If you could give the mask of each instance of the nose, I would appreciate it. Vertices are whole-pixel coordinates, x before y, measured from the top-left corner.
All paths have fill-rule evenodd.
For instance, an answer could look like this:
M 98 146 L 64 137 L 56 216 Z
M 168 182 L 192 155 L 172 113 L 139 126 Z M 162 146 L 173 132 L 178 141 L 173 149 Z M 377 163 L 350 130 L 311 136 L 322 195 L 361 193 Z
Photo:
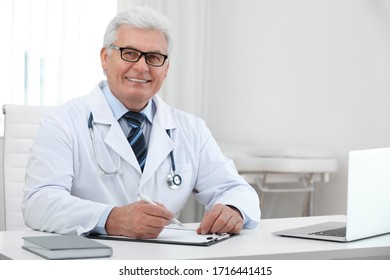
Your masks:
M 150 66 L 146 63 L 146 59 L 145 55 L 142 55 L 140 59 L 136 62 L 133 63 L 133 68 L 134 68 L 139 71 L 142 72 L 148 71 Z

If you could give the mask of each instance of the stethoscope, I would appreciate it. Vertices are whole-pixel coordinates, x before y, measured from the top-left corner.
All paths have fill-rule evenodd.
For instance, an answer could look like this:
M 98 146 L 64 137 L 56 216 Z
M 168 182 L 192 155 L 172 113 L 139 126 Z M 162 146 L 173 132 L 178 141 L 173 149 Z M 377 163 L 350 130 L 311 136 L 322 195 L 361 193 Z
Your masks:
M 100 163 L 99 162 L 96 149 L 96 144 L 94 134 L 94 128 L 93 126 L 94 124 L 92 111 L 89 116 L 88 123 L 89 132 L 92 144 L 92 146 L 96 162 L 98 167 L 104 176 L 105 175 L 113 175 L 120 174 L 121 163 L 119 155 L 118 156 L 118 161 L 116 167 L 115 166 L 113 170 L 108 170 L 102 167 Z
M 91 112 L 88 119 L 88 127 L 91 140 L 94 154 L 95 158 L 98 168 L 102 171 L 103 175 L 113 175 L 120 174 L 121 163 L 119 155 L 118 156 L 118 162 L 116 166 L 113 170 L 108 170 L 104 168 L 103 167 L 99 162 L 96 149 L 96 143 L 94 135 L 95 131 L 94 130 L 94 125 L 93 116 L 92 112 Z M 171 151 L 169 155 L 171 163 L 171 170 L 167 176 L 166 180 L 169 188 L 173 189 L 177 189 L 181 184 L 182 183 L 182 179 L 180 175 L 176 173 L 176 169 L 173 151 Z M 166 130 L 167 134 L 171 138 L 170 130 Z
M 181 185 L 182 181 L 182 179 L 180 175 L 178 174 L 176 174 L 176 169 L 175 162 L 173 154 L 173 150 L 172 150 L 169 155 L 170 156 L 171 166 L 171 170 L 167 176 L 167 178 L 166 178 L 168 186 L 172 189 L 176 189 L 177 188 Z M 166 132 L 171 139 L 171 137 L 170 130 L 166 130 Z

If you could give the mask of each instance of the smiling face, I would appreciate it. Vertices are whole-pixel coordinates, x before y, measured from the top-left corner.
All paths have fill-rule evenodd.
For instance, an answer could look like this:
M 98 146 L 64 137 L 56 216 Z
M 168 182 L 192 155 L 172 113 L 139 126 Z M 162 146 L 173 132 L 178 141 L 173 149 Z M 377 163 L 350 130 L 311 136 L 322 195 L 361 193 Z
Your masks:
M 111 53 L 104 47 L 101 51 L 101 61 L 102 67 L 106 74 L 109 87 L 113 95 L 125 105 L 129 110 L 136 111 L 140 111 L 146 106 L 148 102 L 160 89 L 167 75 L 169 64 L 168 60 L 160 67 L 154 67 L 146 64 L 144 55 L 138 62 L 128 62 L 121 59 L 121 54 L 120 50 L 110 49 Z M 163 33 L 156 30 L 148 30 L 140 29 L 125 25 L 122 25 L 117 32 L 117 40 L 112 44 L 121 48 L 126 47 L 136 49 L 145 52 L 157 52 L 163 54 L 167 54 L 168 50 L 167 42 Z

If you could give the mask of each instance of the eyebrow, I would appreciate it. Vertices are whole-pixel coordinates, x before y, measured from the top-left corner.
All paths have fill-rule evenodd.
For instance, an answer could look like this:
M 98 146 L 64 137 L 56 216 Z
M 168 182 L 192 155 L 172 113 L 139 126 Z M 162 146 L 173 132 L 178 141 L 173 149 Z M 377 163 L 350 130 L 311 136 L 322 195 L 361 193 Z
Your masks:
M 128 48 L 137 50 L 149 53 L 155 53 L 166 54 L 167 52 L 168 51 L 164 52 L 163 52 L 159 50 L 150 51 L 146 51 L 140 50 L 140 49 L 130 45 L 125 46 L 120 48 Z

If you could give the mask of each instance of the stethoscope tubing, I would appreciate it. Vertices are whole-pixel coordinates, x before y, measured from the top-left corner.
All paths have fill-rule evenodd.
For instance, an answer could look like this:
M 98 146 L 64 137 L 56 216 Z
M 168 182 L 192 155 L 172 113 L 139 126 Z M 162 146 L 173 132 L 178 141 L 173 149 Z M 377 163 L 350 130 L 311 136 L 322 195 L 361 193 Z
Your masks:
M 120 169 L 120 159 L 119 157 L 119 162 L 117 168 L 113 171 L 108 171 L 103 168 L 99 163 L 99 162 L 96 151 L 96 145 L 94 137 L 94 125 L 93 116 L 92 112 L 91 112 L 88 119 L 88 127 L 92 144 L 93 150 L 97 164 L 99 168 L 103 173 L 104 175 L 117 174 L 119 174 L 118 173 Z M 176 168 L 175 161 L 173 153 L 173 149 L 169 155 L 171 163 L 171 171 L 167 176 L 167 183 L 170 189 L 175 189 L 181 185 L 182 181 L 182 179 L 180 175 L 176 173 Z M 166 132 L 171 139 L 171 134 L 169 129 L 167 129 Z

